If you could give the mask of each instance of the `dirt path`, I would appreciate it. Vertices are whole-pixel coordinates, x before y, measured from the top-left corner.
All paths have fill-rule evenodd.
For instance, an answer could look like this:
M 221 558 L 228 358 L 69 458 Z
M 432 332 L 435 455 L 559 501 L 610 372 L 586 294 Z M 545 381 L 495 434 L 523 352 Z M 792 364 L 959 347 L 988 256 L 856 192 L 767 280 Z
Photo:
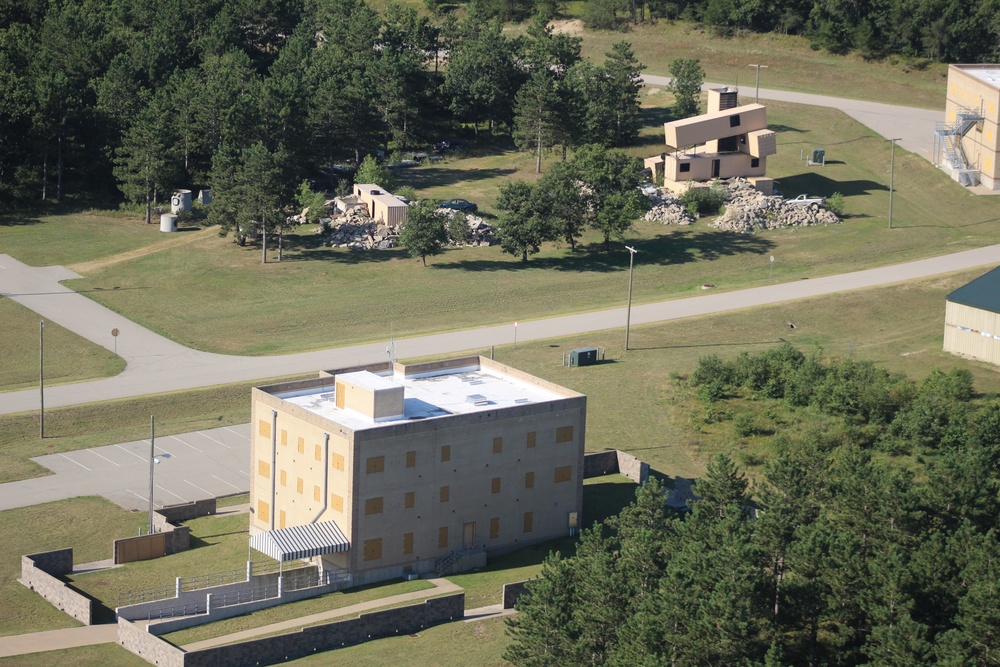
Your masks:
M 146 256 L 165 250 L 191 244 L 217 233 L 217 228 L 209 227 L 201 230 L 172 233 L 164 239 L 153 244 L 100 259 L 71 265 L 67 267 L 80 274 L 86 274 L 98 271 L 119 263 Z

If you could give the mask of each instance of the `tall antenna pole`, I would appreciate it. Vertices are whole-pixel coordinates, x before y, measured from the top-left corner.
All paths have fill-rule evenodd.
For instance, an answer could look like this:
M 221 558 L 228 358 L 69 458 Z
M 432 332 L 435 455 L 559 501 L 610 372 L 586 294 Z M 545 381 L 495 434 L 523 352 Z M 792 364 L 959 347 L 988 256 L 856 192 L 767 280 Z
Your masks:
M 885 140 L 891 144 L 891 157 L 890 176 L 889 199 L 889 217 L 888 221 L 890 230 L 892 229 L 893 211 L 894 174 L 894 150 L 896 143 L 902 139 L 900 138 L 892 138 L 892 139 Z
M 40 400 L 40 428 L 39 435 L 40 439 L 44 439 L 44 349 L 43 343 L 44 323 L 44 319 L 39 324 L 39 378 Z
M 149 476 L 150 480 L 149 493 L 149 534 L 152 534 L 154 530 L 153 520 L 154 502 L 153 498 L 154 490 L 154 476 L 155 454 L 155 429 L 154 416 L 150 416 L 150 442 L 151 446 L 149 460 Z
M 626 331 L 625 350 L 628 351 L 630 343 L 630 318 L 632 299 L 633 276 L 634 256 L 637 251 L 634 247 L 625 246 L 626 250 L 628 250 L 630 254 L 629 275 L 628 301 L 627 310 Z

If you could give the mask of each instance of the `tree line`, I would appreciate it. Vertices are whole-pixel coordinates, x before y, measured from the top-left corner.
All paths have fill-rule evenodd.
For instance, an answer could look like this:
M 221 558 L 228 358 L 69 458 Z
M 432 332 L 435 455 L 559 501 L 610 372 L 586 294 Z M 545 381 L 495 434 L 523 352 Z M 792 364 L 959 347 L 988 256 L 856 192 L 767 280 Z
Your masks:
M 663 484 L 654 479 L 639 489 L 634 502 L 617 516 L 583 533 L 573 557 L 551 554 L 507 625 L 513 640 L 504 656 L 515 665 L 735 665 L 770 667 L 789 665 L 996 665 L 1000 654 L 1000 460 L 1000 404 L 995 397 L 973 397 L 966 372 L 936 373 L 916 384 L 867 364 L 828 364 L 802 359 L 815 369 L 800 376 L 792 395 L 824 405 L 823 411 L 854 415 L 859 428 L 818 428 L 773 436 L 774 455 L 766 464 L 762 481 L 752 486 L 728 455 L 717 455 L 696 485 L 689 512 L 665 507 Z M 892 424 L 889 413 L 915 415 L 934 402 L 964 407 L 966 429 L 945 429 L 921 444 L 922 455 L 915 462 L 882 456 L 863 432 L 866 423 Z M 774 396 L 791 378 L 780 369 L 796 356 L 788 349 L 720 364 L 717 358 L 705 359 L 691 380 L 700 388 L 716 382 L 762 401 L 789 399 Z M 889 404 L 886 411 L 872 413 L 865 405 Z M 714 390 L 704 400 L 726 400 Z
M 0 201 L 36 200 L 71 195 L 109 200 L 121 195 L 147 208 L 177 186 L 211 187 L 222 195 L 216 218 L 267 221 L 267 211 L 290 202 L 298 184 L 348 158 L 357 163 L 380 148 L 404 150 L 436 140 L 460 125 L 524 135 L 532 114 L 521 90 L 527 82 L 552 88 L 553 100 L 537 107 L 545 119 L 543 150 L 594 143 L 624 145 L 638 134 L 638 63 L 626 43 L 614 46 L 605 65 L 582 62 L 579 39 L 554 34 L 539 19 L 524 37 L 506 37 L 501 21 L 474 4 L 461 21 L 451 13 L 441 18 L 421 16 L 411 8 L 389 5 L 380 15 L 363 0 L 287 0 L 265 3 L 238 3 L 227 0 L 165 0 L 154 5 L 137 0 L 58 0 L 53 2 L 0 0 Z M 254 205 L 240 204 L 259 184 L 268 188 Z

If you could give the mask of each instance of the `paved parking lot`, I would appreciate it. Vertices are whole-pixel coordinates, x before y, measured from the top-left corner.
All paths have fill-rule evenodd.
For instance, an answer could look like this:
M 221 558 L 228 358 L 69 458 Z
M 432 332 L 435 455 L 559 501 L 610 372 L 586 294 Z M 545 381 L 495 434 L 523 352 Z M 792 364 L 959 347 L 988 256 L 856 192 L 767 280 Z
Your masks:
M 32 460 L 53 471 L 53 475 L 0 485 L 0 510 L 27 506 L 84 495 L 101 495 L 128 509 L 148 510 L 150 443 L 147 439 L 102 447 L 37 457 Z M 158 462 L 154 467 L 154 505 L 158 507 L 249 491 L 249 424 L 243 424 L 170 436 L 155 437 L 155 451 Z

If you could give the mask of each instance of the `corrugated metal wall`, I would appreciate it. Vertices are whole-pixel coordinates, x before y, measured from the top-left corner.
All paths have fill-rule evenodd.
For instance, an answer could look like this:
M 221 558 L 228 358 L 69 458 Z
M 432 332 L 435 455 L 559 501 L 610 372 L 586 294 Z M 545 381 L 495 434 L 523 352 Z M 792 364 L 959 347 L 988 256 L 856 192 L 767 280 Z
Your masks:
M 947 301 L 944 334 L 944 351 L 953 353 L 1000 365 L 1000 314 L 995 313 Z

